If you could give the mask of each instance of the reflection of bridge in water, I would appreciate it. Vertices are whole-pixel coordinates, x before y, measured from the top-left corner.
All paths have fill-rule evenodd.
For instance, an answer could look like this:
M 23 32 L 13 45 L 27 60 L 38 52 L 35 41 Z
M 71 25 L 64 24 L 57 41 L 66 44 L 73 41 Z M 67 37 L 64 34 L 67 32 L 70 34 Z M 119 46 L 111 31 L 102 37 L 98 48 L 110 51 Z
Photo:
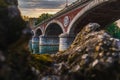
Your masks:
M 49 19 L 44 21 L 36 26 L 37 27 L 32 30 L 34 34 L 34 36 L 32 38 L 32 45 L 33 53 L 47 53 L 55 51 L 63 51 L 67 49 L 74 39 L 74 38 L 78 32 L 82 29 L 82 27 L 89 23 L 94 22 L 99 23 L 101 25 L 101 29 L 104 29 L 105 26 L 119 19 L 120 19 L 120 1 L 118 0 L 81 0 L 65 8 L 59 12 Z

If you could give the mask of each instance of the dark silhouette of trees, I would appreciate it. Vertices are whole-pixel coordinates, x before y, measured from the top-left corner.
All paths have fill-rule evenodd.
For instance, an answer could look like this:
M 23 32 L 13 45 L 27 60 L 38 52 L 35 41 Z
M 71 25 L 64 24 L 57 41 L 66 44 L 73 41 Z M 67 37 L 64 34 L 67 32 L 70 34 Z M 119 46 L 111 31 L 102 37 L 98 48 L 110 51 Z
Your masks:
M 120 28 L 118 27 L 116 22 L 113 23 L 109 25 L 108 26 L 106 30 L 107 30 L 107 32 L 115 38 L 116 38 L 120 39 Z
M 35 26 L 36 25 L 49 18 L 54 15 L 46 13 L 45 13 L 41 14 L 38 18 L 39 19 L 35 22 Z

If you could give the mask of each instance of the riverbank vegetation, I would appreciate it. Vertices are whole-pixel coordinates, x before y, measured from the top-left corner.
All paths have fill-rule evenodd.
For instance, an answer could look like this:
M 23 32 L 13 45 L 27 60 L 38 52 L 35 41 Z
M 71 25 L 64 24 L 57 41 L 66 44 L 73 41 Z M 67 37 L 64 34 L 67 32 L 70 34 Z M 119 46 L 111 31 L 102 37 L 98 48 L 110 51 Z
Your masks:
M 35 23 L 35 25 L 36 25 L 49 18 L 53 16 L 52 14 L 44 13 L 40 15 Z

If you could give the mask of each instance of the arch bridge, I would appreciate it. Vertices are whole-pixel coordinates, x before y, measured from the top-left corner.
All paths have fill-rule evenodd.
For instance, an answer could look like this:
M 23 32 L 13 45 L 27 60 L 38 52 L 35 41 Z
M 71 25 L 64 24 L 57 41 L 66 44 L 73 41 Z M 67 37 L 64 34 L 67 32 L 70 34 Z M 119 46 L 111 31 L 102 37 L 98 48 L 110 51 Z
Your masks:
M 99 23 L 101 25 L 100 29 L 104 29 L 106 25 L 107 25 L 119 19 L 120 19 L 120 1 L 118 0 L 79 0 L 74 3 L 68 6 L 62 10 L 60 11 L 50 18 L 40 23 L 32 30 L 34 35 L 32 39 L 32 45 L 33 53 L 48 53 L 56 51 L 63 51 L 67 49 L 74 39 L 74 38 L 79 31 L 87 24 L 93 22 Z

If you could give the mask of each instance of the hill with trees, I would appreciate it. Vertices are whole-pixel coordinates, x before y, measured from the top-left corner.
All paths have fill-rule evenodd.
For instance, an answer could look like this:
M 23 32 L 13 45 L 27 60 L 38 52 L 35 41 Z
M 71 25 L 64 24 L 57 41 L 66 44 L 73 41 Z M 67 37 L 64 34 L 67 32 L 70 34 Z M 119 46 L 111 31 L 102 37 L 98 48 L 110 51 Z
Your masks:
M 36 25 L 49 18 L 53 16 L 53 14 L 44 13 L 42 14 L 37 18 L 39 19 L 35 22 L 35 26 Z

